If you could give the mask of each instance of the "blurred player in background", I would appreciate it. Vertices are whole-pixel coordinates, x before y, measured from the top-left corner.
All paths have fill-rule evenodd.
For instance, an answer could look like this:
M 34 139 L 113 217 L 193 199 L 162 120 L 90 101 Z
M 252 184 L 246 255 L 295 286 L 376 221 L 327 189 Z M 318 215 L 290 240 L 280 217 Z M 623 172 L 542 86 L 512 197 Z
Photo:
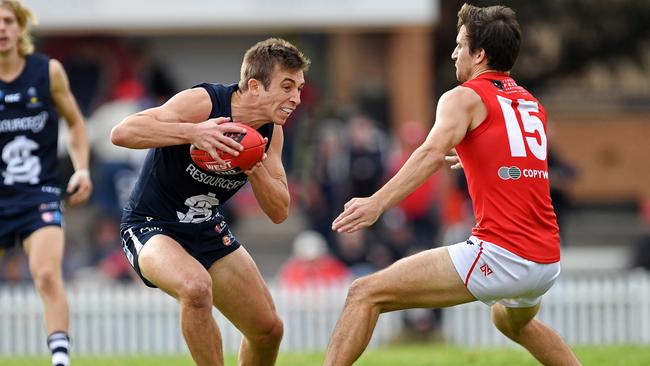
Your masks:
M 300 95 L 305 83 L 304 73 L 311 63 L 295 46 L 284 40 L 271 38 L 256 44 L 247 51 L 243 60 L 239 84 L 228 85 L 204 83 L 178 93 L 163 105 L 127 117 L 113 129 L 111 138 L 114 144 L 130 148 L 151 148 L 123 216 L 121 228 L 122 243 L 127 257 L 137 273 L 148 286 L 159 288 L 179 300 L 182 331 L 194 361 L 199 365 L 223 365 L 223 358 L 220 334 L 212 314 L 212 304 L 244 334 L 239 355 L 239 363 L 247 365 L 269 365 L 274 363 L 283 333 L 283 326 L 261 274 L 249 254 L 234 237 L 218 208 L 249 180 L 259 206 L 274 223 L 280 223 L 287 218 L 290 200 L 286 175 L 281 159 L 283 143 L 283 124 L 300 103 Z M 208 152 L 220 162 L 217 150 L 236 155 L 242 146 L 223 134 L 230 132 L 244 132 L 241 128 L 225 123 L 230 121 L 241 122 L 258 130 L 267 140 L 266 158 L 251 169 L 237 174 L 221 175 L 201 170 L 190 158 L 190 144 Z
M 0 172 L 0 248 L 11 248 L 17 241 L 21 242 L 29 259 L 29 268 L 37 290 L 43 300 L 45 325 L 48 336 L 48 345 L 52 352 L 52 365 L 69 365 L 69 312 L 62 276 L 62 265 L 64 250 L 64 240 L 57 166 L 57 150 L 59 115 L 65 118 L 69 128 L 68 150 L 75 171 L 67 184 L 68 202 L 72 206 L 85 202 L 91 193 L 92 187 L 88 169 L 89 146 L 82 115 L 70 90 L 67 76 L 60 62 L 42 55 L 34 54 L 29 28 L 36 20 L 34 15 L 17 0 L 0 0 L 0 147 L 1 151 Z
M 417 307 L 445 307 L 478 300 L 492 306 L 492 320 L 500 331 L 523 346 L 543 365 L 576 365 L 580 362 L 557 334 L 534 318 L 540 307 L 541 296 L 552 286 L 560 272 L 560 249 L 559 232 L 549 194 L 545 111 L 535 98 L 512 79 L 509 74 L 520 49 L 520 29 L 513 10 L 502 6 L 480 8 L 464 4 L 458 14 L 457 45 L 452 55 L 456 68 L 456 75 L 461 85 L 445 93 L 438 102 L 435 124 L 424 143 L 415 151 L 396 175 L 371 197 L 353 199 L 346 204 L 344 212 L 333 221 L 332 229 L 342 232 L 353 232 L 373 224 L 382 212 L 395 205 L 444 165 L 446 153 L 455 147 L 465 170 L 477 222 L 467 242 L 426 251 L 401 260 L 382 271 L 355 281 L 350 288 L 345 306 L 328 348 L 324 365 L 350 365 L 360 356 L 370 340 L 379 313 Z M 461 162 L 451 157 L 450 161 L 458 168 Z

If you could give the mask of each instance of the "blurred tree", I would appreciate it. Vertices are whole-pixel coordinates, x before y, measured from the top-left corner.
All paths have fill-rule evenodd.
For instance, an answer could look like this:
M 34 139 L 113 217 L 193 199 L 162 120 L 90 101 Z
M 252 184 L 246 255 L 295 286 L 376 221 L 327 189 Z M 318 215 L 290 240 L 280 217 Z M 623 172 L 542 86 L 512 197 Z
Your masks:
M 650 37 L 650 2 L 641 0 L 555 0 L 541 1 L 503 0 L 497 3 L 513 8 L 516 12 L 523 29 L 522 48 L 519 59 L 513 71 L 520 82 L 532 91 L 549 84 L 549 80 L 563 78 L 571 75 L 582 74 L 595 63 L 612 71 L 619 67 L 622 60 L 629 60 L 634 65 L 647 72 L 648 64 L 647 50 Z M 450 56 L 455 44 L 457 12 L 465 1 L 451 0 L 442 0 L 439 27 L 436 33 L 436 62 L 439 72 L 437 87 L 439 94 L 455 83 L 454 74 L 449 72 L 451 63 Z M 488 6 L 495 5 L 495 1 L 477 0 L 470 3 L 477 6 Z

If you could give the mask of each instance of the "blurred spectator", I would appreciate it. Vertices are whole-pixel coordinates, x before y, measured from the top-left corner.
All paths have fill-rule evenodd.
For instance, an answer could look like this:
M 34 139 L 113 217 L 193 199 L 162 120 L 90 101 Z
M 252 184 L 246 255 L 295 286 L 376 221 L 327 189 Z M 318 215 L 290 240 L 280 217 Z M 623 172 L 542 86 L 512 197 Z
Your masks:
M 439 174 L 434 174 L 426 181 L 398 204 L 397 208 L 403 212 L 405 219 L 413 229 L 413 235 L 414 245 L 424 248 L 432 248 L 438 233 L 440 224 L 438 216 Z M 423 143 L 427 135 L 428 131 L 422 122 L 410 121 L 401 125 L 398 133 L 400 145 L 392 155 L 387 175 L 391 177 L 396 174 L 400 167 L 404 165 L 415 149 Z
M 375 272 L 377 269 L 368 261 L 368 246 L 366 240 L 367 230 L 360 230 L 353 233 L 336 233 L 337 253 L 336 251 L 337 257 L 345 263 L 351 272 L 352 278 L 357 278 Z
M 321 124 L 321 128 L 317 136 L 316 147 L 312 149 L 313 156 L 309 163 L 308 172 L 303 179 L 301 201 L 310 227 L 324 236 L 332 252 L 336 252 L 335 239 L 331 229 L 331 223 L 342 207 L 345 183 L 348 176 L 347 149 L 344 142 L 343 123 L 337 120 L 324 120 Z
M 0 249 L 0 283 L 4 283 L 15 284 L 30 281 L 31 277 L 29 273 L 28 264 L 24 255 L 22 255 L 22 247 L 15 247 L 8 250 Z
M 470 200 L 464 173 L 460 170 L 452 170 L 445 176 L 444 187 L 441 197 L 441 209 L 442 237 L 440 242 L 448 245 L 460 242 L 465 241 L 470 234 L 474 223 L 474 219 Z
M 650 197 L 649 197 L 642 200 L 640 206 L 640 216 L 644 226 L 644 233 L 636 245 L 634 256 L 634 266 L 642 268 L 650 271 Z
M 124 255 L 120 244 L 119 229 L 119 217 L 104 214 L 100 214 L 94 221 L 92 229 L 91 239 L 93 242 L 93 251 L 90 264 L 97 267 L 102 275 L 108 279 L 123 282 L 130 282 L 133 278 L 130 266 Z
M 385 134 L 377 128 L 375 121 L 363 115 L 357 115 L 349 119 L 347 126 L 349 152 L 349 167 L 348 172 L 349 176 L 347 198 L 352 197 L 367 197 L 374 193 L 380 186 L 386 170 L 385 165 L 385 154 L 387 147 Z
M 334 257 L 328 254 L 327 245 L 322 235 L 315 231 L 308 230 L 300 233 L 295 239 L 293 243 L 293 255 L 281 268 L 278 278 L 278 282 L 280 286 L 288 288 L 301 288 L 319 285 L 325 285 L 342 282 L 348 280 L 351 275 L 345 264 Z
M 98 177 L 95 191 L 94 200 L 104 210 L 115 215 L 119 215 L 127 200 L 147 151 L 146 149 L 138 150 L 120 148 L 113 145 L 108 137 L 112 128 L 123 118 L 140 110 L 150 102 L 146 96 L 144 88 L 140 82 L 134 79 L 126 79 L 119 83 L 115 90 L 114 98 L 97 109 L 89 119 L 89 136 L 93 153 L 97 160 L 94 165 L 96 174 Z
M 386 211 L 381 217 L 379 235 L 383 243 L 390 249 L 393 256 L 393 262 L 423 249 L 428 249 L 431 244 L 425 246 L 417 242 L 415 236 L 413 226 L 408 220 L 403 211 L 397 207 Z
M 576 168 L 563 158 L 550 143 L 548 146 L 548 167 L 551 199 L 557 218 L 558 225 L 560 229 L 561 245 L 566 246 L 566 242 L 563 232 L 566 214 L 571 208 L 571 202 L 569 194 L 569 186 L 576 178 Z

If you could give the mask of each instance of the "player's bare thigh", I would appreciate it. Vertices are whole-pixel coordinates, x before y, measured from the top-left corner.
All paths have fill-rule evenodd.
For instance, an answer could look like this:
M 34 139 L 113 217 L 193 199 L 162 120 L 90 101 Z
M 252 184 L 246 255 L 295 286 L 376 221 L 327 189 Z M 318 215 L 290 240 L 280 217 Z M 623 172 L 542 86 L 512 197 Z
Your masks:
M 213 281 L 213 303 L 227 318 L 245 334 L 253 334 L 259 330 L 273 327 L 277 320 L 277 315 L 271 295 L 255 263 L 245 248 L 242 246 L 233 252 L 217 261 L 210 267 L 209 272 Z
M 183 247 L 173 239 L 165 235 L 153 235 L 146 243 L 139 252 L 138 259 L 140 270 L 143 276 L 162 290 L 174 297 L 178 298 L 179 292 L 190 281 L 205 283 L 209 288 L 211 280 L 208 273 L 205 269 L 196 259 L 189 255 Z
M 421 252 L 400 260 L 385 269 L 356 281 L 359 290 L 367 294 L 374 303 L 380 304 L 383 311 L 390 311 L 416 307 L 445 307 L 477 300 L 467 289 L 458 274 L 451 260 L 446 247 L 442 247 Z
M 48 265 L 52 266 L 52 270 L 59 271 L 63 259 L 64 245 L 64 236 L 62 227 L 52 225 L 43 227 L 35 231 L 24 239 L 23 246 L 26 253 L 29 259 L 30 268 L 42 267 Z

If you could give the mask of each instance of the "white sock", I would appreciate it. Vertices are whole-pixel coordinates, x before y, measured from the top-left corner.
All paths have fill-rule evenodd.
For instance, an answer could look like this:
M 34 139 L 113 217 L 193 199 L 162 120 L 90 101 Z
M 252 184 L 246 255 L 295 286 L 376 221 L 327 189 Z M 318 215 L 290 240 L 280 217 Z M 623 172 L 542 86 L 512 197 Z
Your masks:
M 69 366 L 69 355 L 70 341 L 68 336 L 65 332 L 61 331 L 57 331 L 49 335 L 47 339 L 48 347 L 52 353 L 52 366 Z

